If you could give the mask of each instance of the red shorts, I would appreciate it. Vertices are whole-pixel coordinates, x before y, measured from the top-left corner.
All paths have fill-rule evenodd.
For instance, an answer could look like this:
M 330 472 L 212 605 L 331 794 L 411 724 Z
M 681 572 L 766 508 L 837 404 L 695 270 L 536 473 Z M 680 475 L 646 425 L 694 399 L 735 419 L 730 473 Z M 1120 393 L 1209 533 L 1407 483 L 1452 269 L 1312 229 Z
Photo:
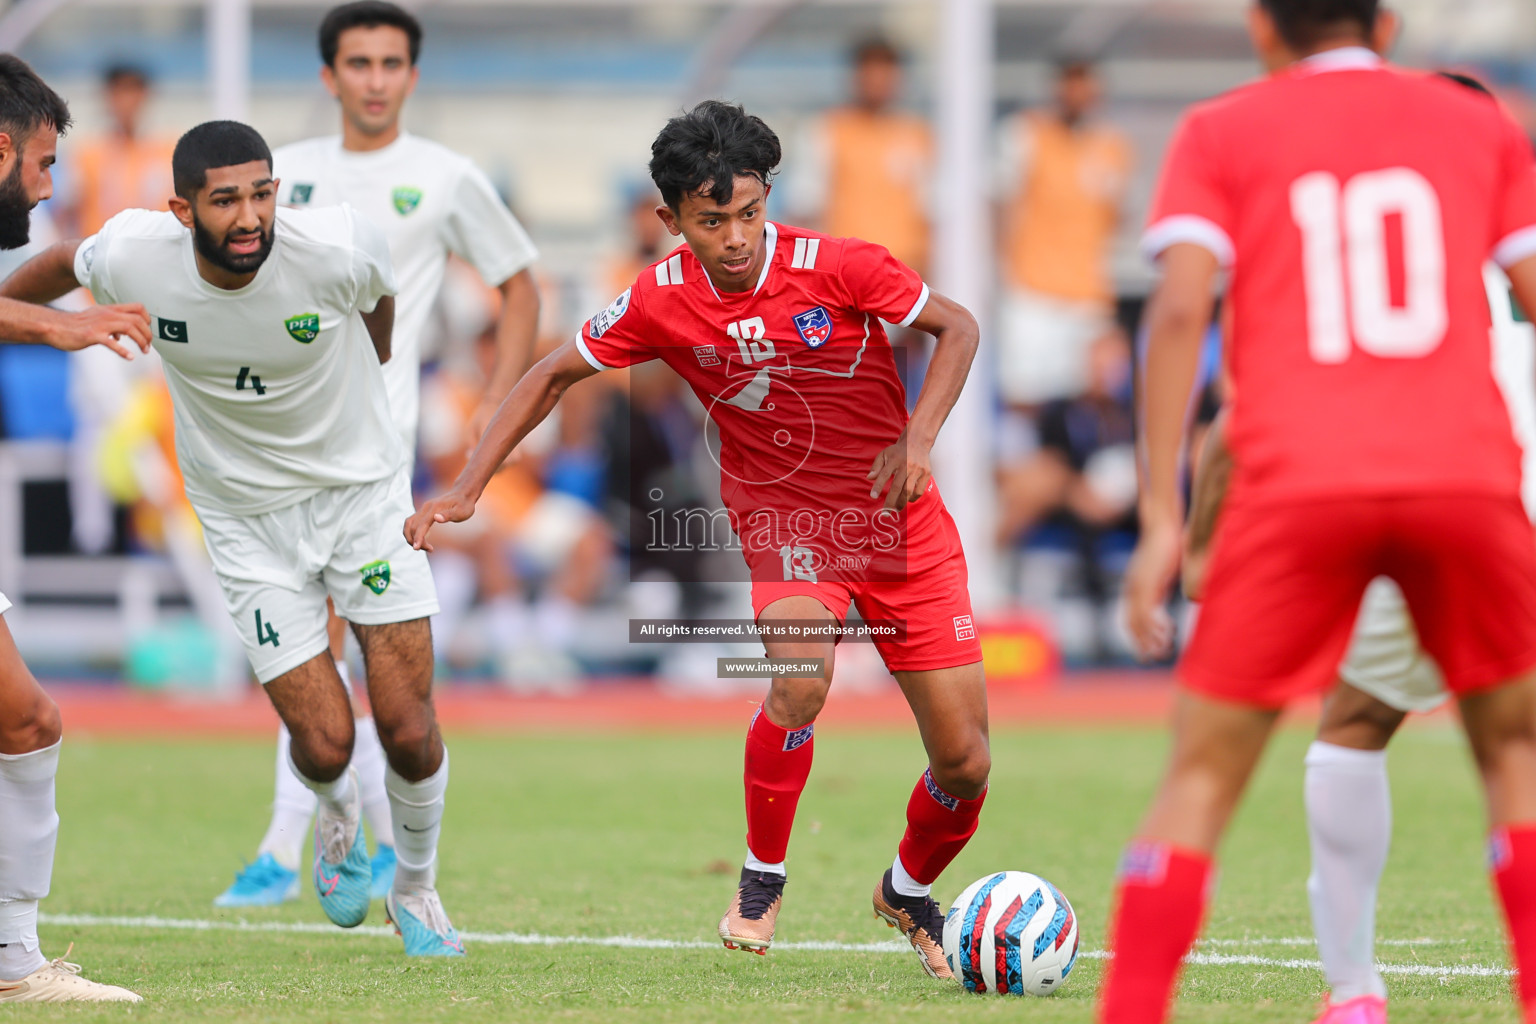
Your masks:
M 851 603 L 865 620 L 883 620 L 905 624 L 905 636 L 897 640 L 872 639 L 889 671 L 925 671 L 974 664 L 983 658 L 970 603 L 966 560 L 956 526 L 934 487 L 908 510 L 902 579 L 877 581 L 785 579 L 790 573 L 778 553 L 767 552 L 749 559 L 754 616 L 760 618 L 765 608 L 782 598 L 802 595 L 817 599 L 842 624 Z
M 1422 644 L 1442 670 L 1447 688 L 1459 696 L 1496 686 L 1536 666 L 1536 536 L 1518 498 L 1466 494 L 1342 498 L 1258 506 L 1235 504 L 1224 511 L 1218 528 L 1202 607 L 1191 640 L 1177 669 L 1182 684 L 1208 696 L 1268 708 L 1329 687 L 1347 647 L 1365 587 L 1378 574 L 1393 578 L 1403 591 Z

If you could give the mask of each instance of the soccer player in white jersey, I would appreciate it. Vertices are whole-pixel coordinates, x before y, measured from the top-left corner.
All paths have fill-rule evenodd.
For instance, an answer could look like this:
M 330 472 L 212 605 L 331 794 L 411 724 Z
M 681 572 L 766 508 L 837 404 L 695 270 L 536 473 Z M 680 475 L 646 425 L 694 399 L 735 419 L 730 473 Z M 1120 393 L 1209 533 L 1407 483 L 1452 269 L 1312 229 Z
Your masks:
M 55 784 L 61 747 L 62 725 L 59 709 L 41 688 L 24 663 L 4 619 L 0 617 L 0 1002 L 141 1001 L 134 992 L 82 978 L 78 965 L 43 957 L 37 930 L 39 901 L 49 893 L 59 821 L 55 806 Z M 19 58 L 0 53 L 0 249 L 16 249 L 28 244 L 31 209 L 52 194 L 51 167 L 55 163 L 57 139 L 72 123 L 66 103 Z M 0 298 L 0 336 L 13 343 L 45 344 L 67 351 L 101 344 L 130 359 L 129 339 L 145 352 L 150 344 L 148 316 L 141 306 L 99 306 L 74 315 Z M 0 614 L 10 608 L 10 601 L 0 594 Z
M 83 284 L 102 302 L 132 299 L 151 309 L 175 416 L 177 454 L 188 497 L 202 524 L 209 556 L 253 668 L 291 735 L 290 767 L 319 798 L 314 850 L 314 883 L 327 917 L 346 928 L 362 923 L 368 913 L 371 881 L 356 774 L 350 767 L 355 730 L 350 695 L 335 669 L 326 631 L 328 597 L 354 630 L 363 652 L 374 719 L 388 762 L 386 782 L 399 865 L 385 908 L 411 955 L 463 955 L 463 948 L 436 894 L 434 867 L 449 766 L 431 699 L 433 660 L 428 617 L 439 610 L 427 560 L 403 541 L 396 525 L 413 507 L 403 443 L 391 423 L 380 364 L 390 359 L 395 285 L 387 245 L 380 229 L 346 205 L 311 211 L 279 210 L 269 148 L 253 128 L 217 120 L 191 129 L 175 147 L 171 212 L 125 211 L 89 239 L 58 243 L 17 270 L 0 288 L 0 295 L 43 303 Z
M 317 208 L 345 202 L 385 231 L 398 281 L 392 359 L 383 367 L 391 416 L 410 458 L 415 452 L 419 414 L 421 345 L 450 253 L 469 263 L 502 297 L 496 362 L 464 442 L 472 447 L 498 405 L 531 360 L 540 302 L 530 268 L 538 255 L 531 240 L 484 175 L 470 160 L 436 143 L 404 132 L 400 124 L 402 111 L 417 82 L 422 30 L 413 15 L 384 0 L 362 0 L 329 10 L 319 28 L 322 82 L 340 103 L 342 134 L 305 140 L 274 150 L 274 174 L 283 182 L 278 202 L 296 208 Z M 298 896 L 297 871 L 315 799 L 287 768 L 287 731 L 279 736 L 272 815 L 254 859 L 214 901 L 219 906 L 273 905 Z M 378 844 L 373 860 L 375 899 L 387 892 L 395 855 L 383 782 L 384 759 L 369 718 L 358 717 L 354 763 L 358 771 L 366 820 Z M 343 630 L 333 618 L 331 644 L 344 680 Z
M 1423 649 L 1400 588 L 1383 576 L 1372 582 L 1362 601 L 1351 644 L 1323 708 L 1317 736 L 1306 757 L 1305 796 L 1312 856 L 1308 890 L 1320 957 L 1330 989 L 1330 1002 L 1315 1024 L 1386 1024 L 1386 987 L 1374 959 L 1376 896 L 1390 846 L 1391 808 L 1385 748 L 1409 712 L 1433 711 L 1448 698 L 1438 666 Z M 1528 513 L 1536 512 L 1536 387 L 1533 379 L 1535 339 L 1530 323 L 1518 319 L 1503 272 L 1491 266 L 1484 271 L 1492 313 L 1494 369 L 1524 453 L 1523 496 Z M 1184 573 L 1186 595 L 1197 598 L 1232 463 L 1224 441 L 1224 413 L 1210 432 L 1195 480 Z

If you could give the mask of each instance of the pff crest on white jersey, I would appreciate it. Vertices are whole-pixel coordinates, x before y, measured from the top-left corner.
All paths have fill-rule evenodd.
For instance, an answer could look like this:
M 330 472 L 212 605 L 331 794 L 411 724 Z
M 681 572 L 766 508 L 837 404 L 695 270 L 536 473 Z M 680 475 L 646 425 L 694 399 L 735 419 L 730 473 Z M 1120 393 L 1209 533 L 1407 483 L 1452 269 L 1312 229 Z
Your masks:
M 499 197 L 485 175 L 468 159 L 436 143 L 403 132 L 393 143 L 368 153 L 344 150 L 340 135 L 316 138 L 281 147 L 273 153 L 274 175 L 280 180 L 279 203 L 308 210 L 346 202 L 382 229 L 387 237 L 399 286 L 391 361 L 384 368 L 391 413 L 409 454 L 414 451 L 419 414 L 420 363 L 423 337 L 443 281 L 448 255 L 455 254 L 473 266 L 488 286 L 496 287 L 532 264 L 539 255 L 528 235 Z

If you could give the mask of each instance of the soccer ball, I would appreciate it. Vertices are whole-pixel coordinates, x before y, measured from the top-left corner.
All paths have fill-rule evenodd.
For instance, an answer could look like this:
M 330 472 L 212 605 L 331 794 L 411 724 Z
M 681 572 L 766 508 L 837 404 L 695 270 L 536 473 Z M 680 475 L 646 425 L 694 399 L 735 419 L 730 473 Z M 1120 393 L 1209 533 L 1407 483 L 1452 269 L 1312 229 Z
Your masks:
M 1027 872 L 1006 871 L 982 877 L 963 891 L 949 910 L 943 932 L 943 951 L 952 972 L 968 992 L 1045 996 L 1063 987 L 1078 954 L 1079 936 L 1075 913 L 1065 897 L 1050 882 Z

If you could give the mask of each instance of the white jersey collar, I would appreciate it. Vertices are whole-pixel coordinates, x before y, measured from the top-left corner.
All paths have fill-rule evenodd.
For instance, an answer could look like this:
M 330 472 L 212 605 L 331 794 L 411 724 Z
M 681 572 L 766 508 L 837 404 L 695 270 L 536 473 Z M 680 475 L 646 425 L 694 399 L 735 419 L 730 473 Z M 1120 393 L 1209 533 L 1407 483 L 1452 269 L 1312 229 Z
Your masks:
M 1348 46 L 1321 51 L 1303 59 L 1297 66 L 1301 72 L 1312 74 L 1334 71 L 1375 69 L 1383 65 L 1384 61 L 1378 54 L 1363 46 Z
M 342 160 L 355 163 L 381 163 L 387 161 L 402 150 L 410 137 L 408 133 L 402 129 L 395 139 L 385 146 L 375 150 L 363 151 L 353 151 L 345 148 L 341 136 L 337 136 L 337 152 Z

